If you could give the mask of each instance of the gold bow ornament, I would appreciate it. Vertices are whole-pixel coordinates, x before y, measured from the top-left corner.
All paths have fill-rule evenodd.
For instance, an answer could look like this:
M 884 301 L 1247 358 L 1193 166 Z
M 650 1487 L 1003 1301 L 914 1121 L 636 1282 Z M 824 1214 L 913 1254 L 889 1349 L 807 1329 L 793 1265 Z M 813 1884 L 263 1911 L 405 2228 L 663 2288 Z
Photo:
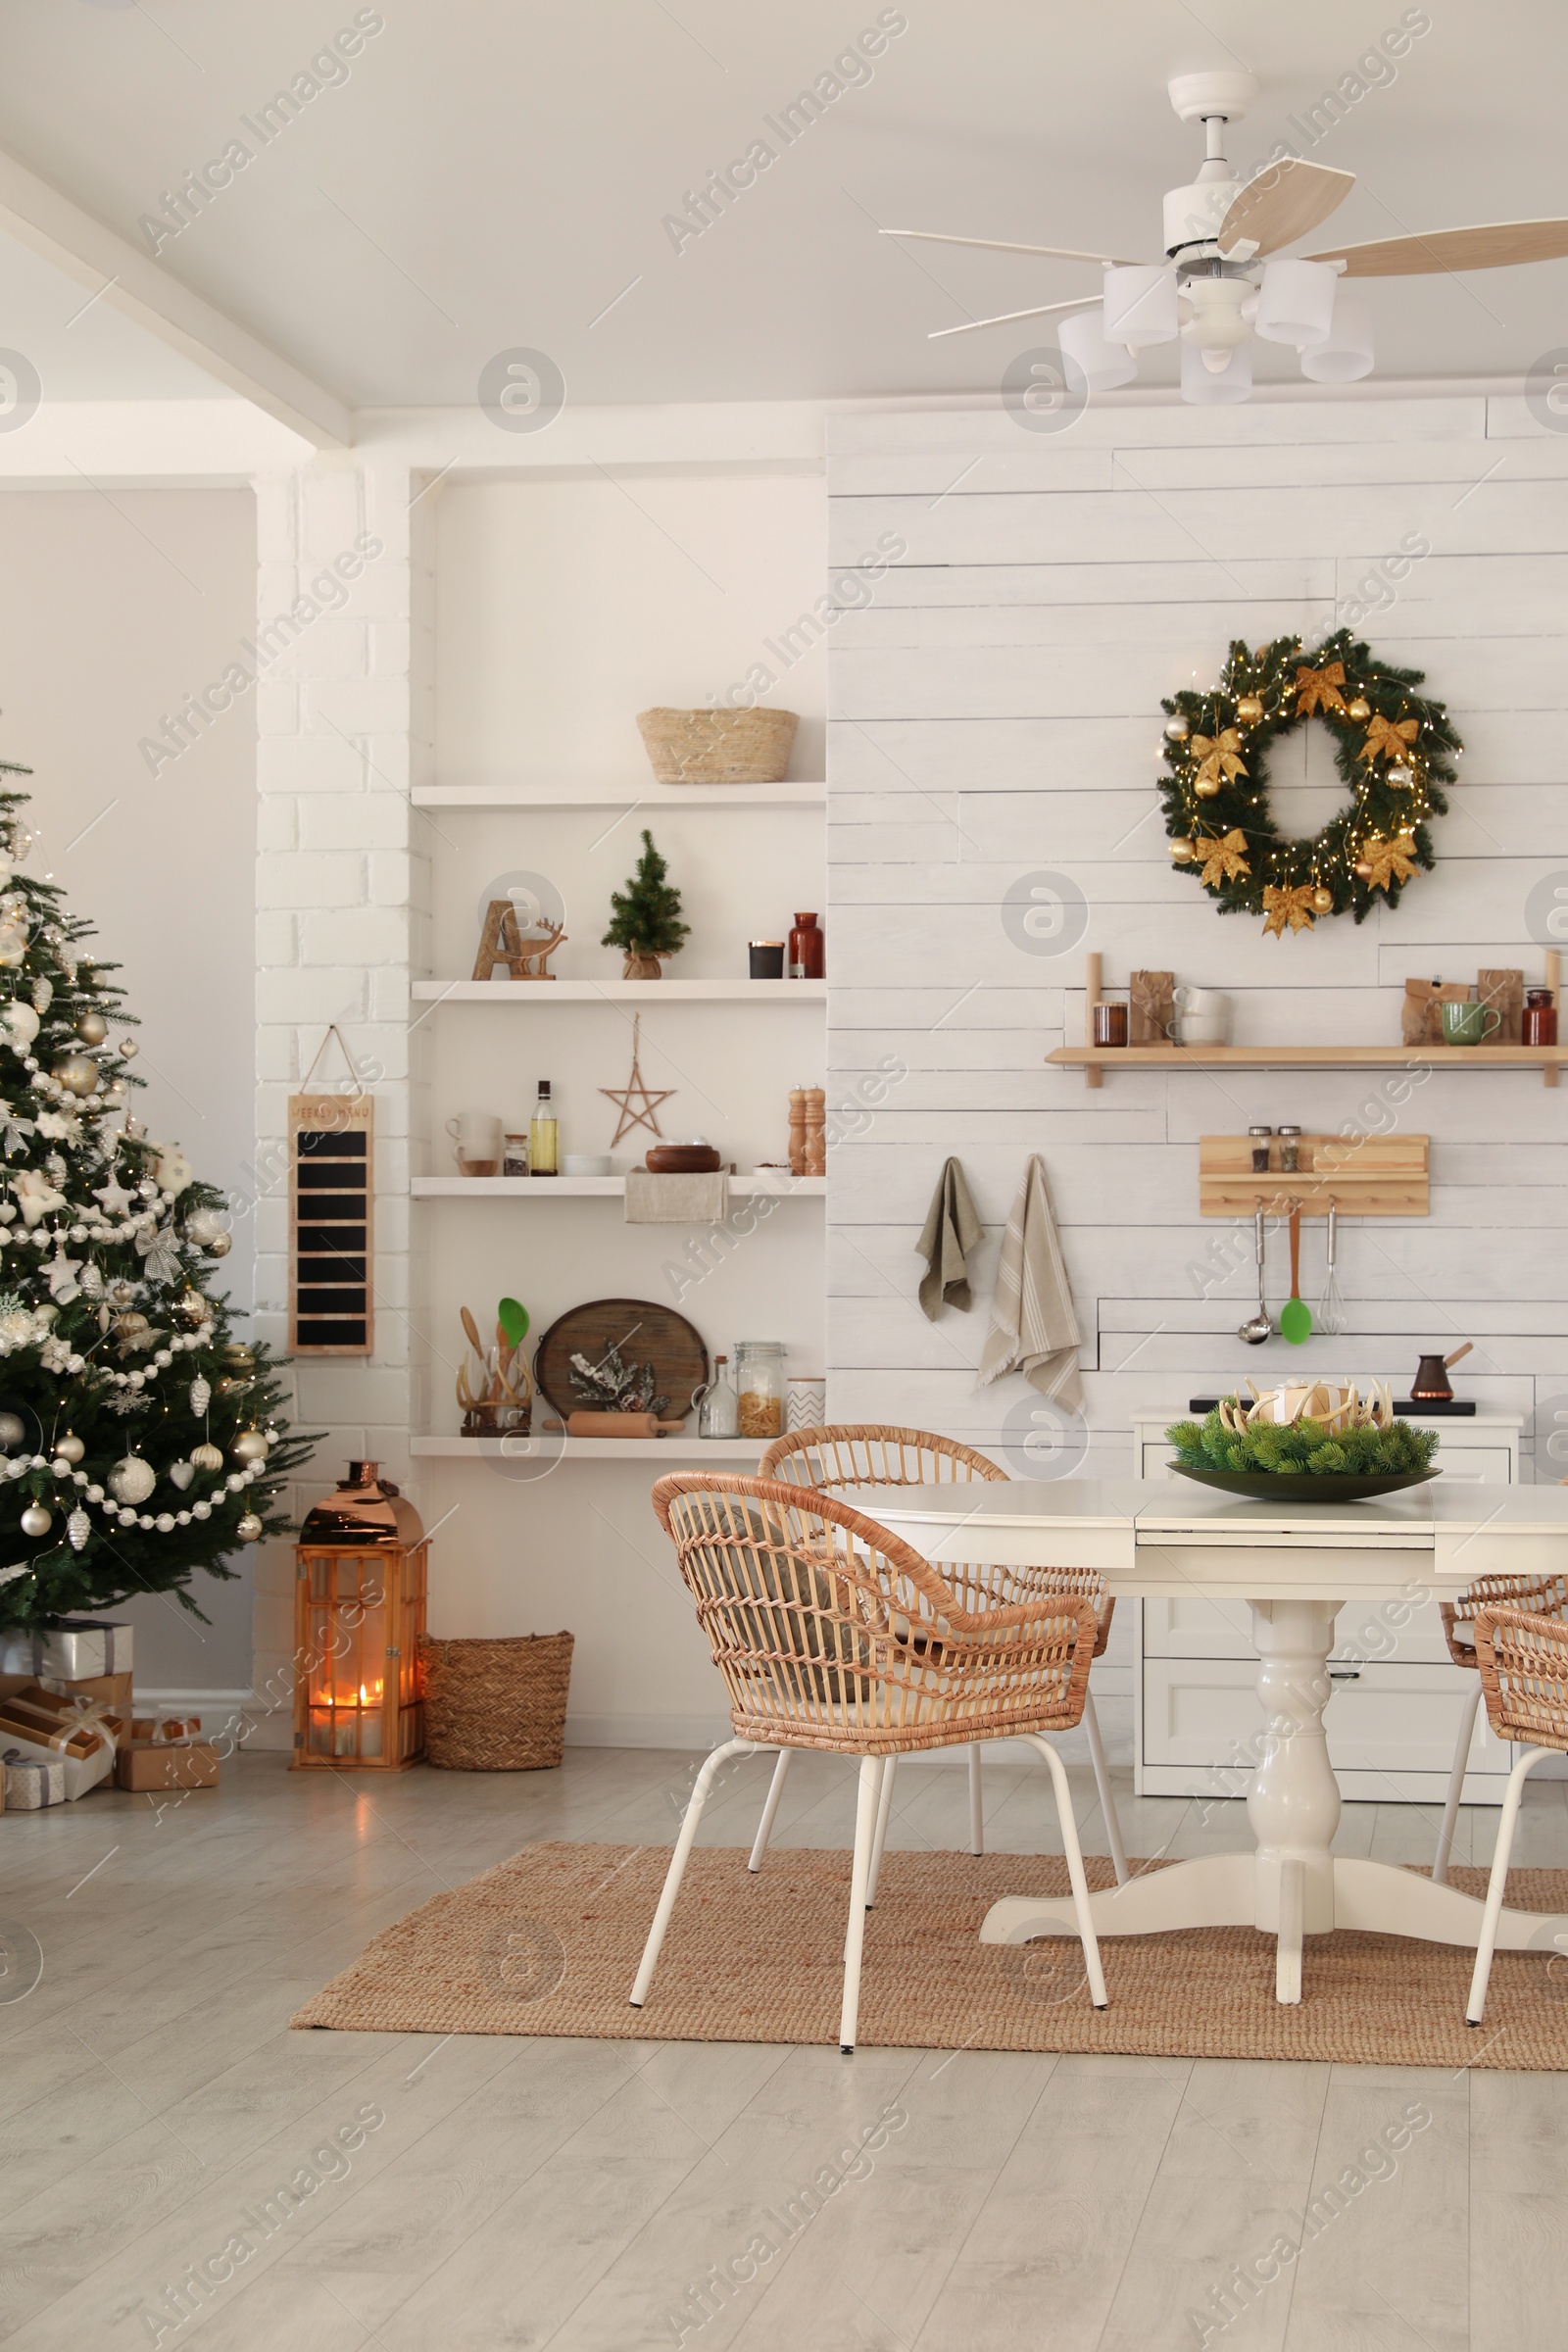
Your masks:
M 1404 760 L 1419 732 L 1419 721 L 1412 718 L 1392 722 L 1375 712 L 1367 724 L 1366 741 L 1358 757 L 1362 760 L 1375 760 L 1380 754 L 1391 760 Z
M 1236 728 L 1226 728 L 1213 738 L 1196 734 L 1192 739 L 1192 750 L 1199 762 L 1196 780 L 1197 790 L 1206 796 L 1219 792 L 1223 779 L 1233 779 L 1248 772 L 1240 757 L 1241 739 Z
M 1346 707 L 1341 690 L 1347 678 L 1343 662 L 1335 662 L 1319 669 L 1305 665 L 1298 667 L 1296 681 L 1298 697 L 1297 716 L 1310 715 L 1315 710 L 1345 711 Z
M 1219 887 L 1222 882 L 1250 875 L 1250 870 L 1246 858 L 1247 835 L 1241 828 L 1234 828 L 1223 836 L 1200 836 L 1197 845 L 1199 854 L 1202 858 L 1201 880 L 1206 887 Z
M 1392 841 L 1373 836 L 1364 843 L 1355 867 L 1356 875 L 1372 888 L 1387 890 L 1396 876 L 1401 883 L 1413 877 L 1416 870 L 1414 859 L 1417 845 L 1411 833 L 1403 831 Z
M 1311 885 L 1280 888 L 1269 884 L 1264 890 L 1265 936 L 1272 934 L 1283 938 L 1287 922 L 1293 934 L 1313 927 L 1312 904 L 1315 888 Z

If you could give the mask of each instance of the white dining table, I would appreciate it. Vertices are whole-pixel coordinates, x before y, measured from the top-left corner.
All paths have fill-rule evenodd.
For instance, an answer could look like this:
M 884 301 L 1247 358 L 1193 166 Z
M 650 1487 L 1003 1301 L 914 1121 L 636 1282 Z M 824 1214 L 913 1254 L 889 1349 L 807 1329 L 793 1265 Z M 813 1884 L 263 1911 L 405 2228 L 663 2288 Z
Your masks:
M 1067 1480 L 910 1487 L 877 1495 L 875 1517 L 932 1562 L 1098 1569 L 1116 1597 L 1224 1596 L 1250 1602 L 1263 1728 L 1248 1804 L 1253 1849 L 1200 1857 L 1151 1870 L 1091 1898 L 1101 1936 L 1247 1924 L 1276 1936 L 1276 1996 L 1285 2003 L 1300 2001 L 1302 1936 L 1347 1929 L 1476 1947 L 1483 1909 L 1481 1900 L 1405 1869 L 1332 1852 L 1343 1801 L 1329 1758 L 1324 1724 L 1337 1612 L 1351 1600 L 1443 1598 L 1482 1574 L 1544 1575 L 1568 1567 L 1568 1488 L 1426 1484 L 1390 1496 L 1336 1505 L 1254 1502 L 1186 1482 Z M 995 1902 L 980 1928 L 981 1941 L 1009 1944 L 1078 1933 L 1070 1899 L 1015 1895 Z M 1568 1949 L 1568 1917 L 1503 1909 L 1496 1941 L 1498 1950 Z

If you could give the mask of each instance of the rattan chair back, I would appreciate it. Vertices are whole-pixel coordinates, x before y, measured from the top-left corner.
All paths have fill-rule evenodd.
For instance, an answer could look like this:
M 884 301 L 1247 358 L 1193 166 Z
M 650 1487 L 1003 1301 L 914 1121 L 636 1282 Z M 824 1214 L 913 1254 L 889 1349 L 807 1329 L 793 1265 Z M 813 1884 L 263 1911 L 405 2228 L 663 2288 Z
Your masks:
M 1440 1601 L 1440 1612 L 1446 1640 L 1454 1664 L 1472 1668 L 1478 1663 L 1474 1643 L 1457 1640 L 1457 1626 L 1471 1623 L 1480 1607 L 1508 1607 L 1558 1617 L 1568 1617 L 1568 1574 L 1555 1574 L 1544 1577 L 1494 1575 L 1479 1577 L 1451 1602 Z
M 1534 1746 L 1568 1750 L 1568 1622 L 1526 1606 L 1482 1605 L 1475 1613 L 1476 1653 L 1489 1719 L 1498 1738 Z

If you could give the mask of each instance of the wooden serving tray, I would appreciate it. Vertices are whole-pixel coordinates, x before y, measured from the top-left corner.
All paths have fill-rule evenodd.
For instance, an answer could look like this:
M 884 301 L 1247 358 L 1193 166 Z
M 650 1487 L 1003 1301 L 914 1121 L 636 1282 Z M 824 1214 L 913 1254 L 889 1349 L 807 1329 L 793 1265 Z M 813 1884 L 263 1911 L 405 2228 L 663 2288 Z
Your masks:
M 1298 1140 L 1298 1171 L 1291 1176 L 1274 1167 L 1266 1174 L 1252 1172 L 1252 1140 L 1246 1136 L 1212 1136 L 1200 1139 L 1200 1209 L 1202 1216 L 1244 1218 L 1252 1215 L 1259 1198 L 1270 1212 L 1287 1213 L 1298 1202 L 1303 1216 L 1326 1216 L 1331 1200 L 1345 1217 L 1424 1216 L 1430 1213 L 1429 1139 L 1426 1135 L 1333 1136 L 1302 1134 Z M 1280 1150 L 1278 1137 L 1271 1139 L 1271 1156 L 1277 1163 Z

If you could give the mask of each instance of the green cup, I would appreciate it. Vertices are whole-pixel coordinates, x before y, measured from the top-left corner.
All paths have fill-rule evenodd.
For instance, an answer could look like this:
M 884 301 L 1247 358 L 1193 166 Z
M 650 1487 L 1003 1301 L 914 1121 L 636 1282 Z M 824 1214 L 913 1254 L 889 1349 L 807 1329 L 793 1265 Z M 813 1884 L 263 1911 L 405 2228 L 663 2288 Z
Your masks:
M 1448 1045 L 1473 1046 L 1482 1044 L 1500 1025 L 1501 1015 L 1495 1007 L 1477 1002 L 1446 1002 L 1441 1005 L 1444 1040 Z

